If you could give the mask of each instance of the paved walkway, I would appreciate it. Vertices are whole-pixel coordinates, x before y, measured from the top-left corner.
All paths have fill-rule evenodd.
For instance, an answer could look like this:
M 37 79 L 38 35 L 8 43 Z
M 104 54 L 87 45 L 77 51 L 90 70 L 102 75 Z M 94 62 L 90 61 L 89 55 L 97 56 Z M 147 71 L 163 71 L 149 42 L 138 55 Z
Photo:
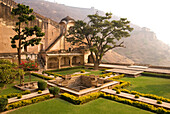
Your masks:
M 119 96 L 125 98 L 137 101 L 139 101 L 143 102 L 157 106 L 167 108 L 165 109 L 170 109 L 170 103 L 164 102 L 161 103 L 163 104 L 157 104 L 157 100 L 152 99 L 144 97 L 139 96 L 141 97 L 137 98 L 135 98 L 135 95 L 130 94 L 122 92 L 120 94 L 116 94 L 116 91 L 109 89 L 102 89 L 101 92 L 104 92 L 110 94 Z
M 21 99 L 17 99 L 17 97 L 10 98 L 8 99 L 8 103 L 11 103 L 16 102 L 22 100 L 29 99 L 35 97 L 44 95 L 49 93 L 49 90 L 48 89 L 41 92 L 43 93 L 39 94 L 37 93 L 39 92 L 30 93 L 32 94 L 22 95 L 22 98 Z

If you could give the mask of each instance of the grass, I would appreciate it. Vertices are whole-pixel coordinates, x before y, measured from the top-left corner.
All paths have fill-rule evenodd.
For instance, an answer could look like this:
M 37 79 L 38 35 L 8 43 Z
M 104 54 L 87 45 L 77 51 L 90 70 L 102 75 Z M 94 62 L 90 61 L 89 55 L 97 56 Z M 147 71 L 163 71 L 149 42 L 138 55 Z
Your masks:
M 126 89 L 130 90 L 134 90 L 142 93 L 154 94 L 160 96 L 168 98 L 170 98 L 170 79 L 158 78 L 154 77 L 150 77 L 140 76 L 141 77 L 133 78 L 126 77 L 120 80 L 129 81 L 130 81 L 132 85 L 126 88 Z
M 84 69 L 69 69 L 71 70 L 62 71 L 54 72 L 58 74 L 65 75 L 72 74 L 76 72 L 80 72 L 81 70 L 85 70 L 87 72 L 91 72 L 87 74 L 91 74 L 98 75 L 102 74 L 102 71 L 100 70 L 94 71 L 96 70 Z
M 17 79 L 13 82 L 15 83 L 5 85 L 5 88 L 4 89 L 0 89 L 0 95 L 5 95 L 11 93 L 17 93 L 22 92 L 22 91 L 14 87 L 13 86 L 20 83 L 21 82 Z M 34 76 L 31 76 L 31 81 L 36 81 L 43 80 Z M 24 82 L 29 82 L 29 77 L 27 74 L 24 79 Z
M 118 103 L 114 101 L 109 100 L 101 98 L 98 99 L 90 102 L 83 105 L 74 105 L 66 101 L 56 98 L 58 99 L 53 99 L 35 104 L 24 107 L 20 109 L 16 110 L 12 112 L 9 113 L 12 114 L 31 114 L 48 114 L 52 113 L 51 114 L 55 113 L 60 114 L 114 114 L 149 114 L 153 112 L 146 111 L 135 107 L 134 107 L 124 104 Z

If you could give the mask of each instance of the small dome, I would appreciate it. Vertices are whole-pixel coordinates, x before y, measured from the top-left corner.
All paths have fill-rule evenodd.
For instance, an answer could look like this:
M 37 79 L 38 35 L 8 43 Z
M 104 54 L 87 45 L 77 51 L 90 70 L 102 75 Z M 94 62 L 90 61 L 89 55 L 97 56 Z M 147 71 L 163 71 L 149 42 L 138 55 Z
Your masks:
M 60 21 L 60 23 L 64 22 L 65 23 L 74 22 L 74 19 L 68 16 L 64 18 Z

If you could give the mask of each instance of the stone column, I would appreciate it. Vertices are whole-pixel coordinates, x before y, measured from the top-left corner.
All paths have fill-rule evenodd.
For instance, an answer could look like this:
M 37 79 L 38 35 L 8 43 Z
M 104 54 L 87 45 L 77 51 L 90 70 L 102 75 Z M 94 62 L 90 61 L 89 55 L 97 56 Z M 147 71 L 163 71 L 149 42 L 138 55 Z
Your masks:
M 72 67 L 72 60 L 73 56 L 69 56 L 70 60 L 70 67 Z
M 57 57 L 58 59 L 58 64 L 59 64 L 58 68 L 61 69 L 61 61 L 62 57 Z

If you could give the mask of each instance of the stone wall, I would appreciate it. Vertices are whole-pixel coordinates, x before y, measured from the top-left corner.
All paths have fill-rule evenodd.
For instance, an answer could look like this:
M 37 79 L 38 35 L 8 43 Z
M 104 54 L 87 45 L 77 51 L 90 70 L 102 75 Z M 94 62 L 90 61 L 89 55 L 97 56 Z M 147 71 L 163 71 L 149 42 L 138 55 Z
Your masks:
M 10 45 L 10 37 L 12 37 L 16 34 L 13 30 L 12 28 L 14 28 L 15 24 L 15 23 L 17 20 L 17 18 L 12 16 L 11 13 L 12 8 L 15 7 L 16 7 L 17 3 L 16 3 L 12 0 L 0 0 L 0 35 L 0 43 L 4 45 L 1 45 L 0 48 L 0 53 L 11 52 L 16 52 L 16 49 L 12 49 Z M 40 27 L 41 28 L 44 33 L 45 31 L 45 36 L 42 40 L 43 47 L 44 49 L 48 47 L 51 43 L 52 42 L 60 35 L 60 31 L 61 25 L 56 22 L 37 13 L 33 12 L 33 15 L 35 15 L 36 19 L 28 24 L 28 26 L 32 26 L 36 25 Z M 29 52 L 34 52 L 34 53 L 39 51 L 40 50 L 40 46 L 37 46 L 33 47 L 29 46 L 28 49 Z M 24 27 L 23 25 L 22 27 Z

